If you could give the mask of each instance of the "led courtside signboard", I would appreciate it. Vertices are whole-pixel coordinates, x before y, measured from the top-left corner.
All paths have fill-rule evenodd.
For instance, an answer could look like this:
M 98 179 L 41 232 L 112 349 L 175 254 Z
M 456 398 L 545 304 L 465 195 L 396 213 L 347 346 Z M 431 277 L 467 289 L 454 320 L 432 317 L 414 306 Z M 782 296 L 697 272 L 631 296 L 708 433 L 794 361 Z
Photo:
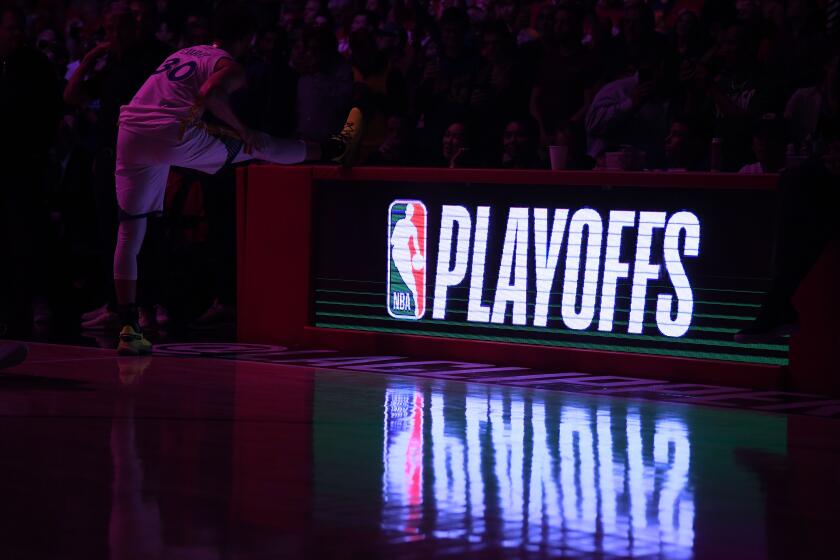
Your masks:
M 433 301 L 433 319 L 446 320 L 448 288 L 468 284 L 467 322 L 547 327 L 550 311 L 558 314 L 567 329 L 613 331 L 618 283 L 626 279 L 632 286 L 629 318 L 624 331 L 641 335 L 645 329 L 644 318 L 648 300 L 648 283 L 667 280 L 674 293 L 660 293 L 652 304 L 655 308 L 656 328 L 665 336 L 680 337 L 686 334 L 691 323 L 693 308 L 693 292 L 682 261 L 686 257 L 698 257 L 701 227 L 697 216 L 685 210 L 668 216 L 665 212 L 610 211 L 606 222 L 595 209 L 583 208 L 570 213 L 569 209 L 556 209 L 516 207 L 508 209 L 498 272 L 489 276 L 496 278 L 496 286 L 485 285 L 489 222 L 494 211 L 490 206 L 478 206 L 474 218 L 466 207 L 443 205 L 442 212 Z M 634 256 L 630 262 L 621 261 L 622 239 L 625 228 L 637 228 Z M 659 258 L 652 258 L 652 242 L 654 231 L 665 230 Z M 529 271 L 533 271 L 536 290 L 529 292 Z M 550 309 L 552 297 L 560 300 L 560 305 Z M 565 243 L 564 263 L 559 257 Z M 490 303 L 483 303 L 488 293 Z
M 743 345 L 733 342 L 733 334 L 754 317 L 769 286 L 774 237 L 772 190 L 757 196 L 754 191 L 667 188 L 388 182 L 357 186 L 347 181 L 318 180 L 313 188 L 313 324 L 322 327 L 519 343 L 772 364 L 787 364 L 785 344 Z

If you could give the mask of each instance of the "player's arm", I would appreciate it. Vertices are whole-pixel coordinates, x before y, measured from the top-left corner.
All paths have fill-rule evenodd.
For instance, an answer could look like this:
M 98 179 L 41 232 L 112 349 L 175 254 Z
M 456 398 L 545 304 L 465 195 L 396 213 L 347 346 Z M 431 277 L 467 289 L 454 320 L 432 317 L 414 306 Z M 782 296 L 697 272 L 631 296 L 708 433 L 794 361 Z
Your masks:
M 208 110 L 238 133 L 248 145 L 245 150 L 249 152 L 250 144 L 256 140 L 255 135 L 239 119 L 231 108 L 229 98 L 229 94 L 247 85 L 243 67 L 231 59 L 220 59 L 216 66 L 215 70 L 199 89 L 199 100 Z
M 107 54 L 110 48 L 110 43 L 105 42 L 99 44 L 85 55 L 81 60 L 78 66 L 69 80 L 64 90 L 63 95 L 65 103 L 72 106 L 77 106 L 82 104 L 88 100 L 85 88 L 85 81 L 94 69 L 97 61 Z

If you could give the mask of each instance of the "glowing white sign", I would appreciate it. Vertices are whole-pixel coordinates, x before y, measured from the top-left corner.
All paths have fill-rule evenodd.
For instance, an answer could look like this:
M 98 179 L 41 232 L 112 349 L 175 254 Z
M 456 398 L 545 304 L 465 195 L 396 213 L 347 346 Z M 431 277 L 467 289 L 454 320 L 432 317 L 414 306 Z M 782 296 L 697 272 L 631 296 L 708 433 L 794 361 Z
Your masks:
M 675 213 L 623 210 L 610 211 L 606 221 L 596 209 L 582 208 L 577 210 L 515 207 L 507 209 L 507 223 L 499 261 L 499 269 L 495 286 L 485 286 L 490 219 L 500 214 L 488 206 L 477 206 L 474 216 L 465 206 L 443 205 L 441 214 L 432 319 L 446 320 L 449 289 L 469 282 L 467 322 L 524 325 L 528 323 L 527 306 L 533 301 L 532 326 L 546 327 L 551 316 L 551 296 L 554 285 L 561 286 L 560 317 L 567 328 L 577 330 L 591 329 L 595 323 L 599 331 L 613 332 L 616 307 L 616 294 L 619 283 L 627 282 L 631 292 L 627 333 L 641 334 L 644 330 L 651 283 L 669 281 L 674 293 L 661 293 L 656 297 L 654 310 L 658 330 L 665 336 L 680 337 L 686 334 L 692 322 L 694 296 L 682 259 L 699 256 L 700 222 L 695 214 L 684 210 Z M 636 231 L 635 258 L 630 262 L 621 261 L 623 235 L 634 227 Z M 664 238 L 661 255 L 654 253 L 654 238 L 660 231 Z M 534 274 L 535 293 L 528 293 L 530 271 Z M 561 279 L 558 269 L 564 244 L 566 250 Z

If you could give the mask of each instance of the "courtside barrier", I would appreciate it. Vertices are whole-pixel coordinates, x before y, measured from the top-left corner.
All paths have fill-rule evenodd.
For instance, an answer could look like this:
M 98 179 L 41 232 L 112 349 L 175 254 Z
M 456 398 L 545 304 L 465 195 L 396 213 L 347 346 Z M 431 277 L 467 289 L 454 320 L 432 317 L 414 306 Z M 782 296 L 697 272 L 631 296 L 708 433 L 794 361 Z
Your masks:
M 735 343 L 731 336 L 754 317 L 770 284 L 776 229 L 777 176 L 763 175 L 527 171 L 325 167 L 253 165 L 238 170 L 238 334 L 241 341 L 328 347 L 367 354 L 378 353 L 500 364 L 768 388 L 789 387 L 795 380 L 827 379 L 834 367 L 828 360 L 832 329 L 824 324 L 839 309 L 831 280 L 837 278 L 837 250 L 829 251 L 796 296 L 803 318 L 803 332 L 788 343 L 745 345 Z

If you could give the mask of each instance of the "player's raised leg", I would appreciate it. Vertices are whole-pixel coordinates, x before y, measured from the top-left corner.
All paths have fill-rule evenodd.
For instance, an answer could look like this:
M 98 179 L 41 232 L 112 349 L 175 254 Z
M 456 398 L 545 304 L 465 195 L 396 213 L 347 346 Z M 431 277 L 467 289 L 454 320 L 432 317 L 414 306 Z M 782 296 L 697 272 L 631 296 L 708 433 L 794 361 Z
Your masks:
M 242 138 L 243 147 L 231 162 L 238 163 L 250 160 L 258 160 L 281 164 L 293 164 L 308 161 L 332 161 L 347 166 L 352 164 L 362 133 L 362 112 L 354 107 L 350 112 L 346 121 L 341 130 L 323 142 L 317 142 L 277 138 L 258 131 L 246 131 L 247 137 Z

